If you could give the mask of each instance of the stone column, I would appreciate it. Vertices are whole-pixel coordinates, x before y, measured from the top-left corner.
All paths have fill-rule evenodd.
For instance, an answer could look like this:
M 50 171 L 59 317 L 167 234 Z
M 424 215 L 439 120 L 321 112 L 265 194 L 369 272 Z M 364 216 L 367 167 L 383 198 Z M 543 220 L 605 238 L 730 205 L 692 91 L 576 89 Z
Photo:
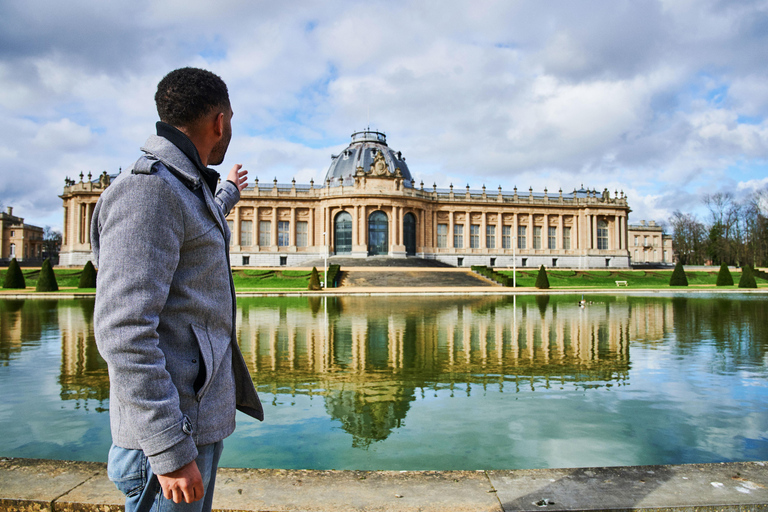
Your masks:
M 452 209 L 449 213 L 448 235 L 447 236 L 448 240 L 446 242 L 446 247 L 450 247 L 455 249 L 454 242 L 454 212 Z
M 316 240 L 315 233 L 315 216 L 316 212 L 315 208 L 310 207 L 308 213 L 308 238 L 307 243 L 308 247 L 313 247 L 316 245 L 315 238 Z
M 598 240 L 597 233 L 597 228 L 598 220 L 597 215 L 592 215 L 591 224 L 592 222 L 592 249 L 596 249 L 598 247 L 597 238 Z
M 503 249 L 503 214 L 501 210 L 497 214 L 497 222 L 496 231 L 497 229 L 496 238 L 496 246 L 495 251 L 500 254 Z
M 558 233 L 556 237 L 556 248 L 559 250 L 564 250 L 564 216 L 561 214 L 559 214 L 558 219 Z
M 241 209 L 238 205 L 234 208 L 233 223 L 233 229 L 231 235 L 233 244 L 240 246 L 241 244 L 240 234 L 241 228 L 240 224 L 241 220 Z
M 253 225 L 254 237 L 253 246 L 258 249 L 259 246 L 260 233 L 259 214 L 259 207 L 254 205 L 253 221 Z
M 278 245 L 277 241 L 278 239 L 278 212 L 277 207 L 272 207 L 272 219 L 271 223 L 272 225 L 271 242 L 271 246 L 276 249 Z
M 359 232 L 360 210 L 359 205 L 355 205 L 352 217 L 352 244 L 353 248 L 358 245 Z
M 550 249 L 549 244 L 549 214 L 545 212 L 543 224 L 542 229 L 542 248 Z
M 515 251 L 516 251 L 518 246 L 517 245 L 518 243 L 517 239 L 518 235 L 518 226 L 519 228 L 518 219 L 518 215 L 517 213 L 513 213 L 512 237 L 511 244 L 514 244 Z
M 290 239 L 288 245 L 295 248 L 296 244 L 296 208 L 291 206 L 290 218 L 289 235 Z
M 479 244 L 481 249 L 487 249 L 487 228 L 486 230 L 487 222 L 487 212 L 481 212 L 480 235 L 479 240 Z
M 528 249 L 534 249 L 534 216 L 532 212 L 527 215 L 529 215 L 529 227 L 527 235 L 527 243 L 526 245 Z

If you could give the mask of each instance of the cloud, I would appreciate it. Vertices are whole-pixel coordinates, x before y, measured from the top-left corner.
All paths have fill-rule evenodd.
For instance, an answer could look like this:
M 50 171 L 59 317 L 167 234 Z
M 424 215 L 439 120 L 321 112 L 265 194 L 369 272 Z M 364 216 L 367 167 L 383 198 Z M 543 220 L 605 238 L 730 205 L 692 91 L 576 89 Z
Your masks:
M 368 125 L 386 132 L 391 146 L 403 152 L 417 183 L 464 186 L 568 190 L 581 185 L 627 191 L 634 215 L 668 217 L 675 208 L 701 208 L 700 197 L 717 187 L 736 189 L 764 179 L 768 145 L 768 6 L 765 2 L 677 1 L 499 2 L 480 0 L 471 4 L 452 1 L 365 2 L 352 9 L 343 1 L 282 3 L 227 0 L 217 3 L 171 0 L 106 3 L 87 0 L 68 2 L 9 0 L 0 5 L 0 200 L 31 221 L 60 218 L 59 193 L 65 176 L 116 171 L 134 161 L 156 118 L 153 101 L 154 86 L 168 70 L 189 64 L 210 69 L 227 80 L 235 112 L 235 135 L 226 162 L 242 161 L 262 180 L 321 182 L 332 154 L 349 143 L 349 134 Z

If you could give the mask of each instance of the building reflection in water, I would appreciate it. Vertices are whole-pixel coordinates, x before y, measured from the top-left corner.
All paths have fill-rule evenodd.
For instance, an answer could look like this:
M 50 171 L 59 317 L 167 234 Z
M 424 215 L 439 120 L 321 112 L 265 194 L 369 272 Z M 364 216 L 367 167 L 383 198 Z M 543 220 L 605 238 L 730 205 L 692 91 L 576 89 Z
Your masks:
M 645 303 L 634 319 L 626 298 L 606 298 L 582 308 L 572 296 L 523 296 L 519 297 L 436 298 L 424 297 L 377 298 L 373 297 L 338 297 L 301 299 L 241 300 L 238 320 L 240 345 L 264 399 L 276 401 L 279 395 L 323 395 L 327 411 L 352 436 L 357 447 L 384 439 L 401 424 L 417 394 L 464 393 L 468 396 L 492 389 L 503 393 L 573 385 L 586 388 L 619 385 L 626 381 L 630 367 L 629 339 L 659 340 L 672 329 L 670 302 Z
M 62 400 L 75 400 L 77 407 L 88 409 L 90 403 L 94 403 L 97 411 L 106 411 L 109 394 L 109 381 L 106 363 L 100 355 L 95 343 L 93 323 L 94 300 L 79 300 L 68 303 L 67 307 L 59 308 L 59 326 L 61 334 L 62 348 L 60 383 Z
M 674 330 L 683 328 L 677 318 L 691 315 L 673 300 L 623 297 L 600 297 L 582 309 L 574 295 L 504 297 L 382 297 L 264 298 L 239 300 L 238 323 L 240 345 L 263 400 L 277 403 L 279 397 L 302 395 L 322 397 L 328 414 L 353 436 L 353 445 L 362 447 L 386 438 L 402 424 L 414 400 L 432 396 L 451 397 L 458 393 L 471 396 L 489 391 L 510 393 L 576 386 L 586 388 L 621 385 L 627 381 L 630 367 L 629 341 L 651 344 L 659 343 Z M 33 350 L 60 336 L 61 366 L 58 379 L 61 400 L 74 401 L 75 408 L 100 412 L 108 410 L 109 383 L 106 365 L 96 349 L 93 333 L 93 301 L 1 300 L 0 305 L 0 366 L 7 366 L 25 350 Z

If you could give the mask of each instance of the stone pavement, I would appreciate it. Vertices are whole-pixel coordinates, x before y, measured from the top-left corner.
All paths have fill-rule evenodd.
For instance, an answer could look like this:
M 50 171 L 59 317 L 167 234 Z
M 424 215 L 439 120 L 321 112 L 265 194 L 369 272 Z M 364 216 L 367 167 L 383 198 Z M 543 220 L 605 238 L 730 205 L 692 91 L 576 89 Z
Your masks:
M 377 511 L 424 512 L 593 511 L 597 510 L 614 511 L 721 511 L 768 510 L 768 467 L 762 462 L 594 468 L 491 471 L 415 471 L 401 472 L 278 470 L 221 468 L 218 475 L 214 511 L 339 512 Z M 112 512 L 122 509 L 123 497 L 106 478 L 106 466 L 101 463 L 0 458 L 0 511 Z

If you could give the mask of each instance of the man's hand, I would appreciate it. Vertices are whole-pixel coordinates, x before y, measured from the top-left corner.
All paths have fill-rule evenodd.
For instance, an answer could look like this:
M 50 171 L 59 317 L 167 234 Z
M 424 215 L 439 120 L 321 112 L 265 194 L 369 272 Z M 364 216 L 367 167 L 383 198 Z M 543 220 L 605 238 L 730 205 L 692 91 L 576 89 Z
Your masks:
M 196 462 L 194 460 L 185 466 L 175 471 L 164 475 L 157 475 L 164 494 L 165 498 L 176 503 L 184 502 L 189 503 L 199 500 L 203 497 L 204 493 L 202 477 Z
M 242 164 L 236 164 L 230 171 L 228 175 L 227 179 L 235 184 L 241 192 L 246 186 L 247 184 L 247 177 L 248 171 L 242 168 Z

